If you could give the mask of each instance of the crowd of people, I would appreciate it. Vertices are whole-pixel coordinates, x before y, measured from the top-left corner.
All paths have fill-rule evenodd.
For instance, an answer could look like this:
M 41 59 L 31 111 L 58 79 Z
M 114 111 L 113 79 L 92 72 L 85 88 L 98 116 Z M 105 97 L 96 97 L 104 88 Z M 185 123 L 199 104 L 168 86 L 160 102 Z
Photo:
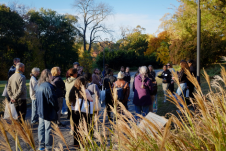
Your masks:
M 162 73 L 156 76 L 156 72 L 154 70 L 152 65 L 140 67 L 134 77 L 134 81 L 131 81 L 130 67 L 121 67 L 116 78 L 113 74 L 113 70 L 106 64 L 103 71 L 97 68 L 93 70 L 93 73 L 84 73 L 83 68 L 76 61 L 71 68 L 67 71 L 65 82 L 61 77 L 61 69 L 58 67 L 54 67 L 50 70 L 46 69 L 40 73 L 40 69 L 36 67 L 32 69 L 29 87 L 30 96 L 32 103 L 32 107 L 31 124 L 39 124 L 38 128 L 39 150 L 51 149 L 53 141 L 51 133 L 51 122 L 55 122 L 59 126 L 63 127 L 67 126 L 61 121 L 61 116 L 63 108 L 67 108 L 67 118 L 70 119 L 70 124 L 74 138 L 74 146 L 79 147 L 77 130 L 79 123 L 82 118 L 85 118 L 87 124 L 89 124 L 93 114 L 98 114 L 101 109 L 100 98 L 100 91 L 105 91 L 105 101 L 109 120 L 112 120 L 111 111 L 111 107 L 114 103 L 114 99 L 112 95 L 112 89 L 115 88 L 118 97 L 117 100 L 119 101 L 128 109 L 128 104 L 130 93 L 130 86 L 134 92 L 133 103 L 135 106 L 135 112 L 144 116 L 153 111 L 153 104 L 157 108 L 156 98 L 157 92 L 157 86 L 156 77 L 161 78 L 164 95 L 165 95 L 164 102 L 166 102 L 166 90 L 174 91 L 174 78 L 171 73 L 175 71 L 170 64 L 164 65 Z M 27 100 L 26 79 L 23 74 L 25 70 L 25 65 L 21 63 L 19 58 L 14 58 L 14 64 L 10 69 L 8 73 L 8 79 L 6 87 L 7 91 L 7 97 L 8 101 L 14 104 L 18 115 L 20 115 L 18 120 L 25 119 L 27 108 Z M 182 60 L 180 64 L 181 69 L 178 73 L 179 80 L 181 89 L 177 89 L 176 93 L 181 96 L 189 91 L 189 96 L 193 97 L 194 86 L 189 82 L 185 73 L 186 69 L 196 76 L 196 72 L 193 60 L 186 61 Z M 139 121 L 138 117 L 135 118 Z

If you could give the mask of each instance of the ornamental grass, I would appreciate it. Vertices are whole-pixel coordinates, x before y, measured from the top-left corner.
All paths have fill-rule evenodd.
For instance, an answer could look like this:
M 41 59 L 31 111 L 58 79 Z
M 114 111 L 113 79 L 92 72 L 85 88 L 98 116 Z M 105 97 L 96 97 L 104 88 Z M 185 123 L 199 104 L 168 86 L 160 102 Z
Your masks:
M 157 150 L 161 151 L 165 150 L 170 151 L 180 150 L 187 151 L 199 150 L 220 151 L 225 150 L 226 146 L 226 92 L 225 88 L 226 84 L 226 71 L 223 66 L 221 69 L 221 75 L 215 76 L 211 81 L 205 70 L 203 76 L 207 82 L 209 87 L 208 93 L 204 94 L 200 85 L 194 76 L 190 74 L 190 72 L 186 71 L 189 81 L 191 81 L 195 87 L 194 98 L 189 98 L 192 103 L 189 107 L 184 100 L 184 97 L 181 97 L 168 91 L 167 97 L 169 101 L 175 105 L 181 113 L 174 114 L 168 113 L 168 120 L 164 127 L 160 127 L 156 122 L 137 114 L 144 123 L 144 127 L 141 127 L 135 119 L 133 114 L 126 110 L 122 103 L 117 100 L 117 96 L 115 88 L 112 91 L 112 95 L 114 99 L 114 106 L 111 108 L 114 115 L 114 120 L 109 122 L 108 126 L 105 122 L 107 115 L 107 111 L 105 108 L 102 115 L 94 114 L 92 118 L 92 122 L 87 126 L 85 119 L 82 119 L 78 127 L 78 140 L 80 144 L 80 150 L 84 151 L 89 150 L 103 151 L 107 150 L 134 151 L 145 151 L 150 150 L 157 151 Z M 10 120 L 0 119 L 0 150 L 12 150 L 12 143 L 10 143 L 7 134 L 11 135 L 14 140 L 16 145 L 19 150 L 23 150 L 20 146 L 20 141 L 23 141 L 29 145 L 35 151 L 35 146 L 31 126 L 26 122 L 19 123 L 10 116 Z M 54 129 L 54 137 L 60 137 L 66 148 L 64 148 L 60 142 L 58 147 L 55 147 L 56 150 L 69 150 L 68 146 L 62 134 L 57 126 L 55 124 Z M 177 79 L 175 81 L 180 89 L 179 82 Z M 104 116 L 102 121 L 99 116 Z M 177 77 L 176 72 L 172 74 Z

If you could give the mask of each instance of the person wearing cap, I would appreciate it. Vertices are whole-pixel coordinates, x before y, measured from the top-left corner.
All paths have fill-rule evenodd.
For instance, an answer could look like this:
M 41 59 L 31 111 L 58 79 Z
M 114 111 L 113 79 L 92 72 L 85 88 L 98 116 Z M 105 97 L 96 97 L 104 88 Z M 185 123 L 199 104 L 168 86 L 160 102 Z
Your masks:
M 81 65 L 77 62 L 74 62 L 73 65 L 74 68 L 77 69 L 79 69 L 77 68 Z
M 114 84 L 115 88 L 122 88 L 123 90 L 123 98 L 122 102 L 123 104 L 126 108 L 128 111 L 128 107 L 127 104 L 130 92 L 130 90 L 129 83 L 124 80 L 124 76 L 125 76 L 123 72 L 121 71 L 118 73 L 117 80 Z

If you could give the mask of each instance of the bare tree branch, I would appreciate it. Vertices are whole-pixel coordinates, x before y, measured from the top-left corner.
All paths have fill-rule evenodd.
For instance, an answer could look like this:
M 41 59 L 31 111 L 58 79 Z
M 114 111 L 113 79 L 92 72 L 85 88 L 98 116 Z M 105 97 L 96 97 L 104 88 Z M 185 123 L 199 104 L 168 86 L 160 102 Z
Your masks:
M 86 36 L 87 32 L 90 32 L 88 53 L 89 51 L 90 53 L 93 42 L 96 41 L 102 37 L 99 35 L 98 34 L 102 32 L 102 33 L 109 34 L 113 31 L 108 29 L 103 25 L 103 21 L 107 19 L 111 14 L 112 16 L 113 9 L 108 4 L 100 2 L 101 3 L 96 3 L 96 1 L 94 0 L 75 0 L 74 7 L 79 14 L 82 15 L 83 19 L 83 27 L 77 27 L 82 31 L 80 32 L 84 34 L 83 35 L 84 51 L 86 51 Z

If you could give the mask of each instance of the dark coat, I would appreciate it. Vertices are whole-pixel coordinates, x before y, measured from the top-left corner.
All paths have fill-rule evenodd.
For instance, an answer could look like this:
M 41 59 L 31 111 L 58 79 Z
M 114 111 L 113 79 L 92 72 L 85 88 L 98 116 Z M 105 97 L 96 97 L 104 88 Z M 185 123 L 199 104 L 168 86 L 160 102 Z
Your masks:
M 139 75 L 135 77 L 133 88 L 134 90 L 134 96 L 133 103 L 137 106 L 147 106 L 152 104 L 151 96 L 152 90 L 152 81 L 148 78 L 146 77 L 144 80 L 144 88 L 141 88 L 142 84 L 142 77 Z
M 188 81 L 187 76 L 184 71 L 185 70 L 181 70 L 178 74 L 179 83 L 181 84 L 182 83 L 187 83 Z
M 65 97 L 65 84 L 61 77 L 59 76 L 53 76 L 52 82 L 52 86 L 53 84 L 56 88 L 56 90 L 57 98 L 64 97 Z
M 191 74 L 195 76 L 196 77 L 197 76 L 197 72 L 196 67 L 192 66 L 190 66 L 190 70 Z
M 125 80 L 123 81 L 125 81 L 129 84 L 130 84 L 131 78 L 130 72 L 126 73 L 128 72 L 125 72 L 125 75 L 123 79 Z
M 151 71 L 150 73 L 149 71 L 147 75 L 150 80 L 152 80 L 152 82 L 157 80 L 155 79 L 156 75 L 155 71 Z
M 57 113 L 59 109 L 58 107 L 58 103 L 56 93 L 54 86 L 47 82 L 45 82 L 40 85 L 37 85 L 35 89 L 37 104 L 37 112 L 40 118 L 44 119 L 45 120 L 51 121 L 55 121 L 59 118 L 58 117 Z
M 163 71 L 161 75 L 157 76 L 162 79 L 163 79 L 163 83 L 171 83 L 171 72 L 168 70 L 164 71 Z
M 112 87 L 114 82 L 117 80 L 116 77 L 109 75 L 107 75 L 104 79 L 104 83 L 103 81 L 104 85 L 103 84 L 105 90 L 106 89 L 110 89 L 110 87 L 111 86 Z M 109 83 L 110 85 L 109 87 Z
M 16 65 L 12 65 L 14 66 L 11 66 L 8 72 L 8 79 L 15 73 L 16 69 Z

